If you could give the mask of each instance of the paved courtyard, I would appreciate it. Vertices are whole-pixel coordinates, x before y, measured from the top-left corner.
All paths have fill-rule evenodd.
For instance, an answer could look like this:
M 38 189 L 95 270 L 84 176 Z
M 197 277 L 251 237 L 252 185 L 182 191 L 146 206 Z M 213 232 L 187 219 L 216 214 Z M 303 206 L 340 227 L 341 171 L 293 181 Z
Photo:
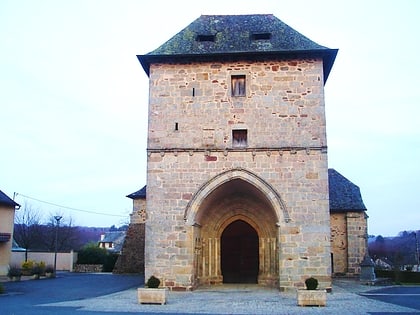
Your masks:
M 0 311 L 1 315 L 36 314 L 116 314 L 128 314 L 132 313 L 143 314 L 409 314 L 420 313 L 420 308 L 409 308 L 362 296 L 379 287 L 360 285 L 357 281 L 346 279 L 334 280 L 333 291 L 328 294 L 327 307 L 297 307 L 296 302 L 296 295 L 292 293 L 281 293 L 277 290 L 264 288 L 253 285 L 226 285 L 215 287 L 204 288 L 191 292 L 169 292 L 167 305 L 141 305 L 137 303 L 136 288 L 143 285 L 143 279 L 138 276 L 129 276 L 109 275 L 67 274 L 56 279 L 33 281 L 22 281 L 17 287 L 6 283 L 10 295 L 0 296 Z M 49 289 L 61 287 L 63 287 L 63 292 L 52 292 L 48 298 Z M 43 292 L 40 299 L 31 289 L 35 289 L 38 293 Z M 9 303 L 21 304 L 22 308 L 13 306 Z M 413 295 L 412 299 L 420 299 L 420 295 Z M 32 298 L 32 303 L 26 302 Z

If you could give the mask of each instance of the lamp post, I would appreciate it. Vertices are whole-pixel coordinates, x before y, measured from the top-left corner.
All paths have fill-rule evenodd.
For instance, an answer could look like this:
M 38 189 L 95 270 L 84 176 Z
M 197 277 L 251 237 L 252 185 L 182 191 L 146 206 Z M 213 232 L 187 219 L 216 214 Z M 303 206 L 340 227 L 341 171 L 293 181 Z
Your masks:
M 57 260 L 58 242 L 58 231 L 59 223 L 62 218 L 62 216 L 57 215 L 53 217 L 55 219 L 57 223 L 56 225 L 55 242 L 55 248 L 54 265 L 54 278 L 56 275 Z
M 415 240 L 415 244 L 416 252 L 417 271 L 419 271 L 420 265 L 420 261 L 419 246 L 417 236 L 417 231 L 414 231 Z

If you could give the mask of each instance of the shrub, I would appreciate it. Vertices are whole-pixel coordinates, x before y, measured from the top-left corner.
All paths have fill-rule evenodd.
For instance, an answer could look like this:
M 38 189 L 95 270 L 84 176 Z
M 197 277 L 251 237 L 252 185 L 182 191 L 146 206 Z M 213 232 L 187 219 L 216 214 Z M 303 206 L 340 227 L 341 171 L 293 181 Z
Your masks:
M 7 277 L 8 276 L 10 278 L 15 277 L 19 277 L 23 274 L 22 273 L 21 269 L 15 266 L 11 266 L 8 271 Z
M 39 271 L 40 276 L 41 275 L 45 275 L 45 273 L 46 265 L 44 261 L 40 261 L 40 262 L 35 264 L 35 267 L 37 267 Z
M 105 258 L 105 260 L 103 266 L 103 272 L 112 272 L 114 268 L 114 267 L 119 255 L 117 254 L 108 254 Z
M 0 283 L 0 294 L 6 293 L 5 292 L 5 291 L 4 287 L 2 283 Z
M 22 263 L 21 265 L 22 269 L 27 270 L 32 270 L 32 269 L 34 266 L 35 262 L 32 260 L 28 260 L 23 262 Z
M 387 270 L 381 270 L 375 269 L 375 273 L 377 278 L 388 278 L 397 283 L 420 283 L 420 272 L 405 271 Z
M 305 279 L 305 283 L 307 290 L 316 290 L 318 286 L 318 280 L 312 277 Z
M 54 267 L 50 265 L 47 265 L 45 269 L 45 272 L 48 273 L 53 273 L 54 271 Z
M 78 252 L 78 255 L 77 264 L 104 264 L 106 257 L 108 254 L 106 250 L 106 249 L 98 247 L 96 243 L 90 243 L 86 245 Z
M 33 266 L 32 270 L 32 274 L 35 275 L 39 275 L 43 272 L 42 271 L 41 267 L 37 264 Z
M 160 280 L 154 276 L 152 275 L 148 280 L 146 284 L 147 287 L 150 288 L 158 288 L 160 284 Z
M 22 262 L 21 266 L 22 268 L 22 275 L 23 275 L 27 276 L 32 275 L 32 271 L 35 264 L 36 263 L 32 260 L 29 260 Z

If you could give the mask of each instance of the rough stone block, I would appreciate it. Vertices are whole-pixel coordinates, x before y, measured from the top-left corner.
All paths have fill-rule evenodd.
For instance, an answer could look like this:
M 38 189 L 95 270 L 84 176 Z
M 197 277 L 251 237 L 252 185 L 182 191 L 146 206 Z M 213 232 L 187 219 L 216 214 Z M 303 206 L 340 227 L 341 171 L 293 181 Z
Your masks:
M 301 290 L 297 290 L 297 302 L 298 306 L 326 306 L 327 295 L 327 291 L 325 290 L 313 290 L 299 289 Z
M 167 289 L 163 288 L 139 288 L 137 289 L 138 297 L 138 302 L 141 304 L 166 304 Z

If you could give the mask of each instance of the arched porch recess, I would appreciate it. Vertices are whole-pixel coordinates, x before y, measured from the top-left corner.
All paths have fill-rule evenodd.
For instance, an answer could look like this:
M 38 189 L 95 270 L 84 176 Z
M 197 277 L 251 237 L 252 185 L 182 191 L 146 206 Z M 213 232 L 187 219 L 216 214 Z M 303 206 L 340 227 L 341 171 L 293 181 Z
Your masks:
M 201 187 L 193 197 L 187 206 L 184 217 L 187 224 L 193 226 L 194 234 L 194 270 L 193 275 L 195 285 L 223 283 L 223 277 L 221 267 L 221 237 L 227 226 L 238 220 L 244 221 L 254 229 L 258 235 L 259 249 L 259 257 L 258 284 L 277 286 L 279 277 L 279 268 L 278 259 L 279 255 L 278 242 L 281 232 L 281 226 L 285 223 L 290 221 L 286 207 L 277 192 L 265 181 L 251 172 L 243 169 L 234 169 L 222 173 L 211 179 Z

